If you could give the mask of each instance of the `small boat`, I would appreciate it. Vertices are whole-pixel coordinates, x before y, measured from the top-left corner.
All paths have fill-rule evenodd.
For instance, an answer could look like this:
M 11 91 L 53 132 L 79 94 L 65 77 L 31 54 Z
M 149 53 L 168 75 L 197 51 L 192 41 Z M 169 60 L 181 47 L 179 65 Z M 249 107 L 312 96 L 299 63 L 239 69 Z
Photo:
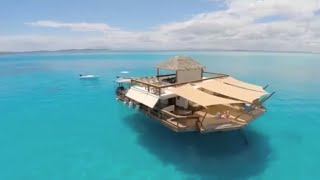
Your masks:
M 97 75 L 84 75 L 80 74 L 80 79 L 96 79 L 100 77 Z

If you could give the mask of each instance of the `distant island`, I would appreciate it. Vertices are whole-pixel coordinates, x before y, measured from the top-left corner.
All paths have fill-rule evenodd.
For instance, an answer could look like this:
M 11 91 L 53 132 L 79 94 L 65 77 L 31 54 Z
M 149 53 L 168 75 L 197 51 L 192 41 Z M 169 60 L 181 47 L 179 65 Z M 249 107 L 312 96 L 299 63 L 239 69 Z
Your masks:
M 53 53 L 58 52 L 56 53 L 63 52 L 80 52 L 84 51 L 89 52 L 104 51 L 117 52 L 126 51 L 130 51 L 134 52 L 135 51 L 140 52 L 138 51 L 155 52 L 161 52 L 166 51 L 168 52 L 173 51 L 171 52 L 178 51 L 211 51 L 220 52 L 218 51 L 225 52 L 256 52 L 275 53 L 304 53 L 315 54 L 319 54 L 320 52 L 304 51 L 281 51 L 261 50 L 253 50 L 233 49 L 195 49 L 191 48 L 187 49 L 182 49 L 162 50 L 154 50 L 134 49 L 114 49 L 96 48 L 86 48 L 82 49 L 71 49 L 51 50 L 47 50 L 27 51 L 7 51 L 9 52 L 4 51 L 0 51 L 0 55 L 12 54 L 29 53 Z

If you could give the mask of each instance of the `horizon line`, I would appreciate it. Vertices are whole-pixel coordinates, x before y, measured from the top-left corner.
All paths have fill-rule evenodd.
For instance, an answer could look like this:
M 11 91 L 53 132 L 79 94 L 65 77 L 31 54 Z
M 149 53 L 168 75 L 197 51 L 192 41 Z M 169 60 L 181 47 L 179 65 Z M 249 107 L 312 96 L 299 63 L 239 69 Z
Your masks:
M 40 50 L 20 51 L 0 51 L 0 55 L 12 54 L 33 53 L 48 53 L 53 52 L 51 53 L 68 52 L 87 51 L 112 51 L 116 52 L 127 51 L 134 51 L 138 52 L 139 51 L 158 52 L 164 52 L 183 51 L 201 51 L 230 52 L 255 52 L 274 53 L 290 53 L 295 54 L 293 53 L 300 54 L 320 54 L 320 52 L 310 51 L 282 51 L 262 50 L 254 50 L 234 49 L 153 49 L 155 50 L 149 49 L 119 49 L 99 48 L 79 48 L 77 49 L 69 49 L 49 50 Z

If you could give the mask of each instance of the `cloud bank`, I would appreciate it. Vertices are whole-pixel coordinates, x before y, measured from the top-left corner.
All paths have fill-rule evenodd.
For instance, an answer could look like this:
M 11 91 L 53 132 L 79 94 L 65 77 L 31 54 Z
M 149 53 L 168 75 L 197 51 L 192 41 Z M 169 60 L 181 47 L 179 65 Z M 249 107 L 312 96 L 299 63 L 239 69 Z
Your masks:
M 149 50 L 194 49 L 253 50 L 274 51 L 301 51 L 320 52 L 320 0 L 227 0 L 223 1 L 219 0 L 219 2 L 224 3 L 226 8 L 222 10 L 194 15 L 194 16 L 184 21 L 178 22 L 173 22 L 152 27 L 148 31 L 135 32 L 111 26 L 105 23 L 90 23 L 86 22 L 76 23 L 78 22 L 70 23 L 48 20 L 39 21 L 26 23 L 27 26 L 42 28 L 56 28 L 82 32 L 83 36 L 75 37 L 26 35 L 0 37 L 0 49 L 10 51 L 53 50 L 75 48 L 99 48 L 122 49 L 145 49 Z M 95 35 L 87 35 L 87 32 L 95 32 Z

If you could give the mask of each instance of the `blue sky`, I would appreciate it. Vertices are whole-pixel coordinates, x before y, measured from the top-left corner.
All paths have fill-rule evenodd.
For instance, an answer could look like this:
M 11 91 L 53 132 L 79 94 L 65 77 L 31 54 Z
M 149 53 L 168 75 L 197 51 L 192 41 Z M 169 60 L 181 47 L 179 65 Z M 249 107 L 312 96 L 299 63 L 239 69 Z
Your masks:
M 320 51 L 320 0 L 310 0 L 306 1 L 296 0 L 165 0 L 158 1 L 152 0 L 89 0 L 7 0 L 0 0 L 0 51 L 22 51 L 67 49 L 72 48 L 146 49 L 156 50 L 189 49 L 219 49 L 230 50 L 234 49 L 253 50 L 289 51 Z
M 102 22 L 107 23 L 112 26 L 134 31 L 139 30 L 144 30 L 151 27 L 168 22 L 185 20 L 198 13 L 208 12 L 222 8 L 224 4 L 218 3 L 214 3 L 207 0 L 193 1 L 195 0 L 160 0 L 137 0 L 133 1 L 123 0 L 29 0 L 25 1 L 21 0 L 0 0 L 1 4 L 0 8 L 1 28 L 0 32 L 6 34 L 20 32 L 26 32 L 37 31 L 24 26 L 24 22 L 32 22 L 40 20 L 57 20 L 65 22 Z

